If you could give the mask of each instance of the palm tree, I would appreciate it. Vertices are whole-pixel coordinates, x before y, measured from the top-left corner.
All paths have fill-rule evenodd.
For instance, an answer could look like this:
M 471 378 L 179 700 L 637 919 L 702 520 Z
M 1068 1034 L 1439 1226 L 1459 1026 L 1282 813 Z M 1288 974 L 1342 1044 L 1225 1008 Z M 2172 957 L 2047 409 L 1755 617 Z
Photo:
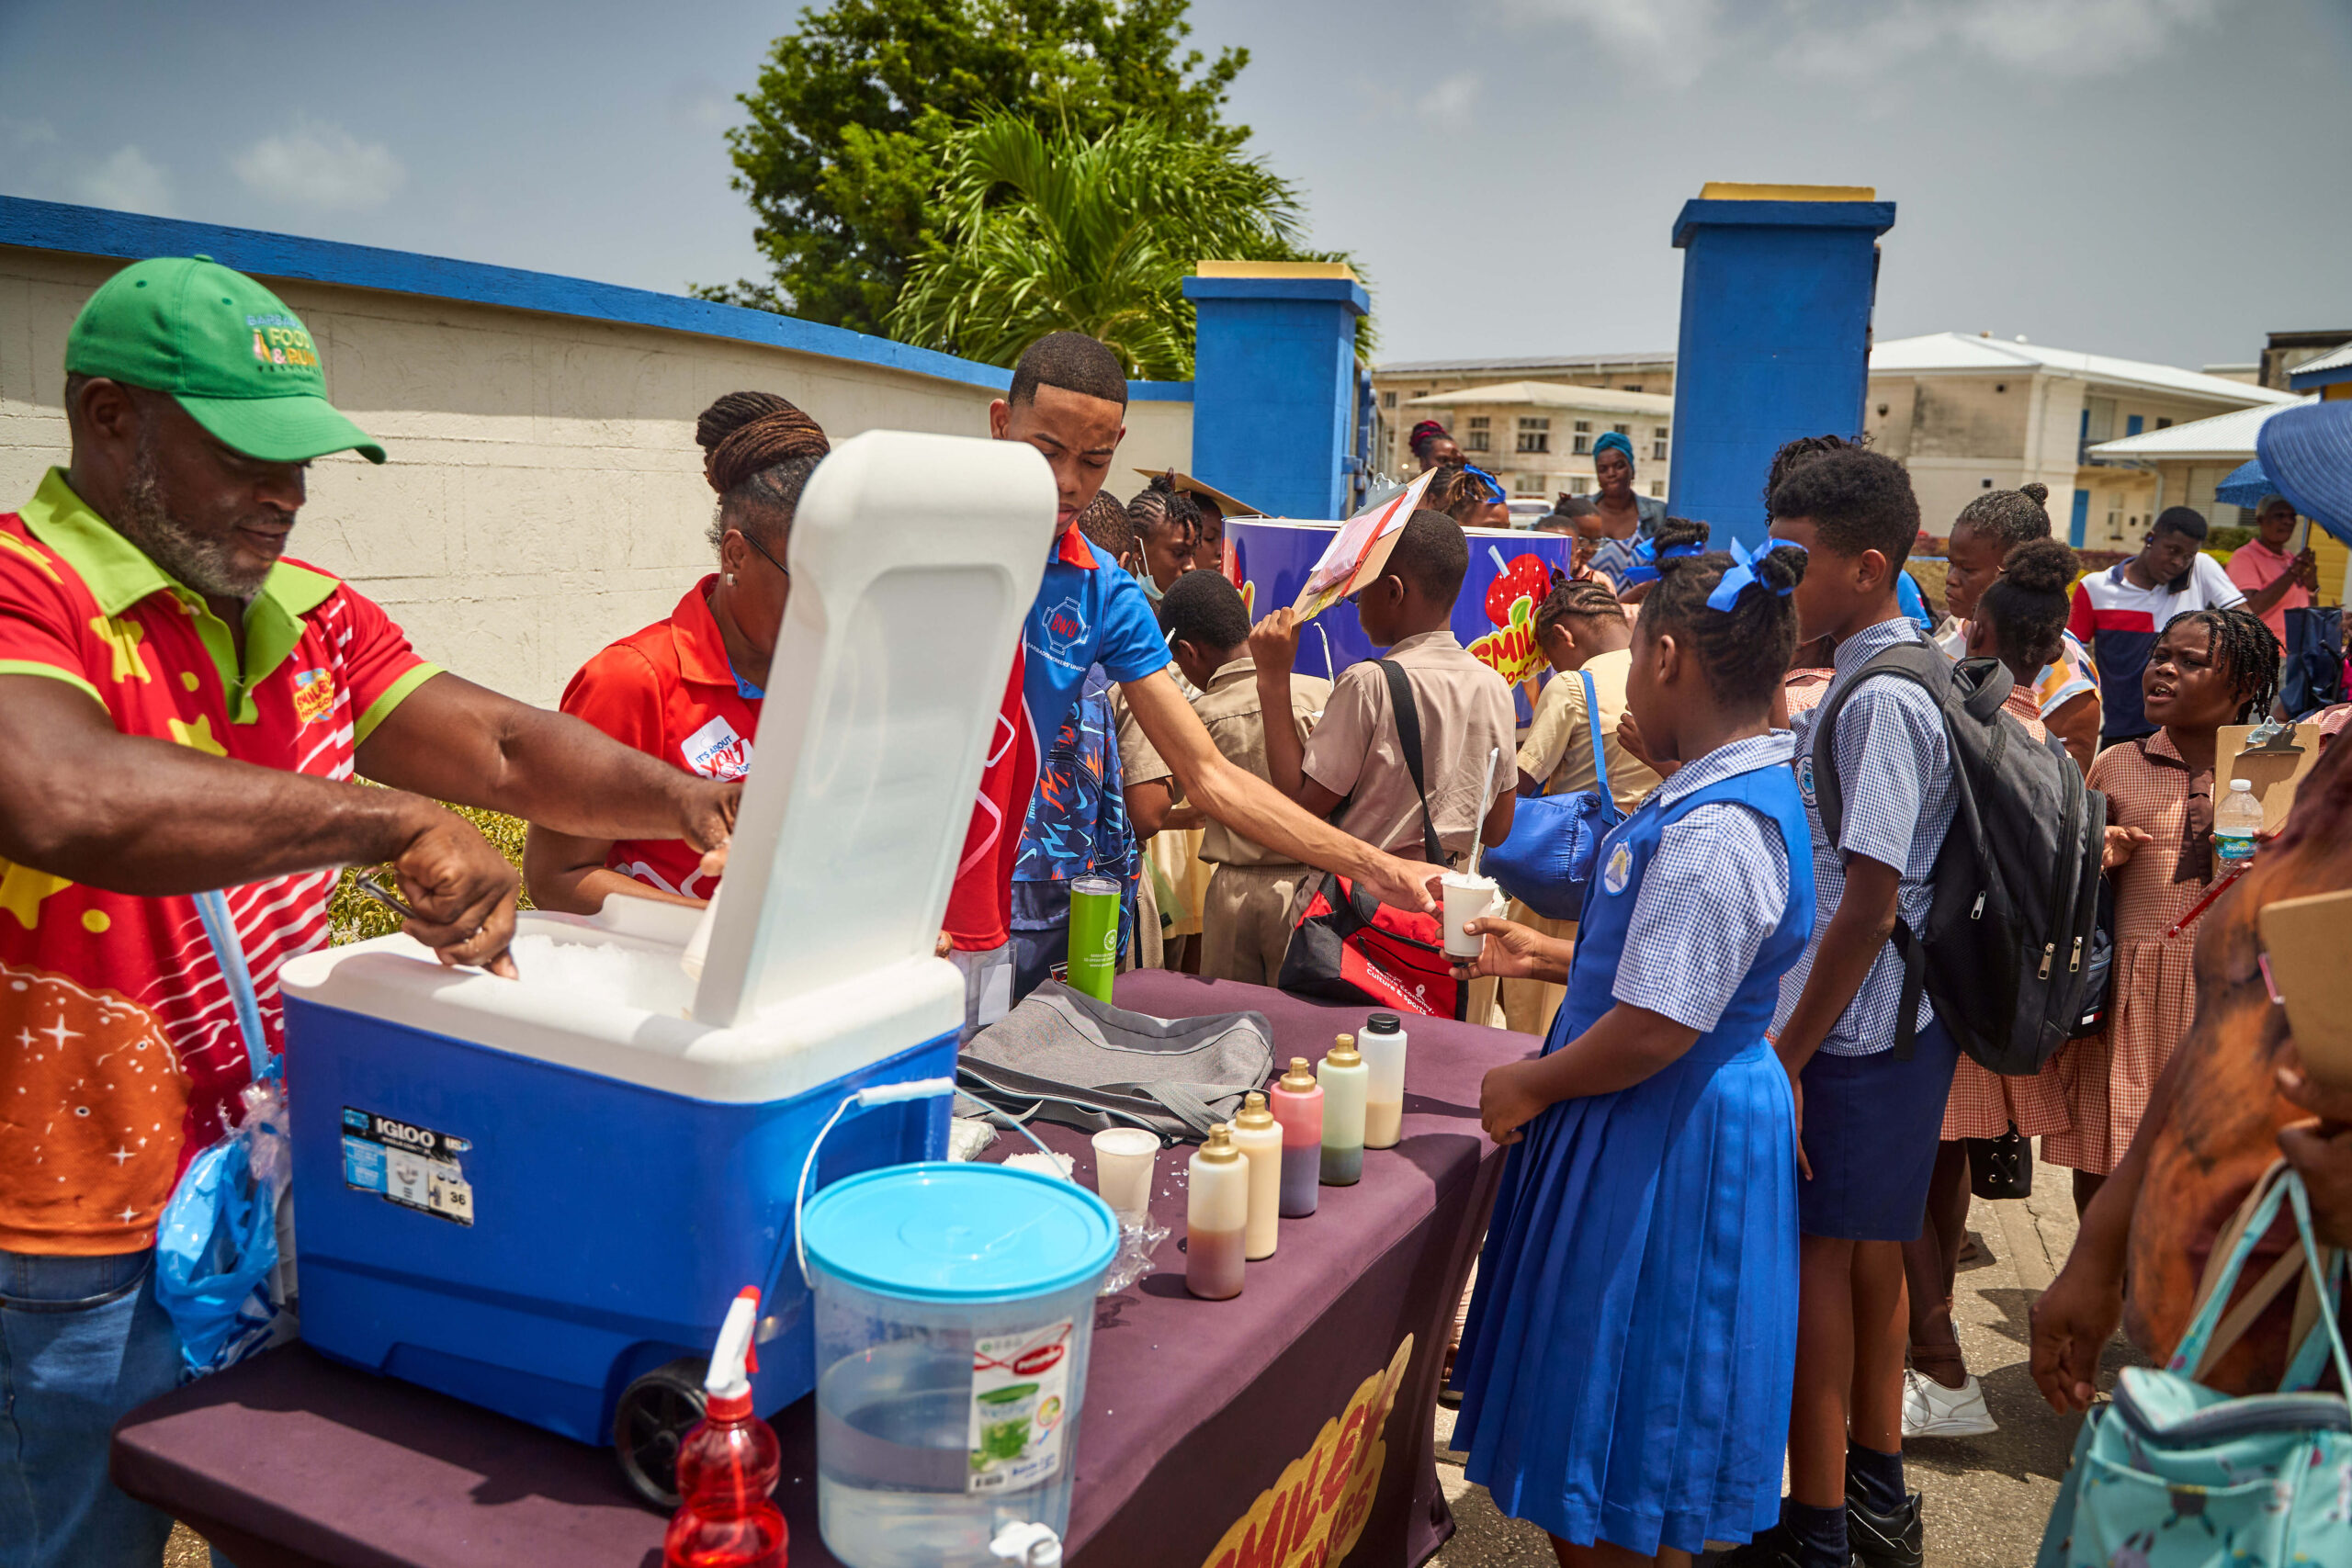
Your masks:
M 1189 379 L 1193 368 L 1193 312 L 1180 286 L 1201 258 L 1255 260 L 1346 259 L 1301 248 L 1303 211 L 1295 187 L 1258 160 L 1148 119 L 1131 120 L 1091 140 L 1069 132 L 1045 133 L 1030 119 L 994 111 L 950 133 L 944 147 L 940 206 L 948 221 L 917 257 L 888 320 L 891 332 L 902 341 L 1007 367 L 1038 336 L 1059 328 L 1085 332 L 1109 344 L 1132 377 L 1151 379 Z

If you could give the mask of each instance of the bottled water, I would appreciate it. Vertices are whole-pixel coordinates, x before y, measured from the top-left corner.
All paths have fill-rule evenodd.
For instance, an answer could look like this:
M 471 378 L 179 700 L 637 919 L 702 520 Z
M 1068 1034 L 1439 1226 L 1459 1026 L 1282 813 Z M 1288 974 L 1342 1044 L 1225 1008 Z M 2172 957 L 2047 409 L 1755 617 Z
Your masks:
M 2244 779 L 2233 779 L 2226 795 L 2215 805 L 2213 826 L 2213 845 L 2220 870 L 2225 874 L 2245 868 L 2254 858 L 2256 836 L 2263 827 L 2264 808 L 2252 794 L 2250 783 Z

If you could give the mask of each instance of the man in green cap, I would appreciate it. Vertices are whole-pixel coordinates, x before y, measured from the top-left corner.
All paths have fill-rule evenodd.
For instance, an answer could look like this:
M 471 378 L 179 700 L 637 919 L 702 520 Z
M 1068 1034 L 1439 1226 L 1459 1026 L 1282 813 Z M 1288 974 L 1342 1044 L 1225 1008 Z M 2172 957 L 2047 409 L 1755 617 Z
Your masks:
M 350 449 L 382 463 L 383 449 L 329 402 L 318 345 L 285 304 L 252 279 L 202 257 L 141 261 L 99 288 L 71 329 L 64 359 L 72 458 L 0 525 L 0 1562 L 153 1568 L 171 1524 L 108 1483 L 107 1432 L 120 1414 L 176 1383 L 182 1349 L 152 1285 L 156 1220 L 186 1160 L 219 1136 L 250 1074 L 229 985 L 191 896 L 223 887 L 267 1036 L 253 1049 L 280 1049 L 279 964 L 328 941 L 326 906 L 339 866 L 390 862 L 415 917 L 405 928 L 444 961 L 510 974 L 516 874 L 447 801 L 503 810 L 582 838 L 683 838 L 709 852 L 724 846 L 741 786 L 704 780 L 612 740 L 583 723 L 496 695 L 423 661 L 383 611 L 334 577 L 282 557 L 313 458 Z

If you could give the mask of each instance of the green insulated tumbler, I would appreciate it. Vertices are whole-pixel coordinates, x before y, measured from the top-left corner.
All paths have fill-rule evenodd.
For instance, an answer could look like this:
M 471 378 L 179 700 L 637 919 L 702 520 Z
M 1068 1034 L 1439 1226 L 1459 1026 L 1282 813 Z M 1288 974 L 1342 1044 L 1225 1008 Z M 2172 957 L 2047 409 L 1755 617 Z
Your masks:
M 1086 875 L 1070 880 L 1068 967 L 1069 987 L 1109 1003 L 1117 964 L 1122 886 L 1119 881 L 1106 876 Z

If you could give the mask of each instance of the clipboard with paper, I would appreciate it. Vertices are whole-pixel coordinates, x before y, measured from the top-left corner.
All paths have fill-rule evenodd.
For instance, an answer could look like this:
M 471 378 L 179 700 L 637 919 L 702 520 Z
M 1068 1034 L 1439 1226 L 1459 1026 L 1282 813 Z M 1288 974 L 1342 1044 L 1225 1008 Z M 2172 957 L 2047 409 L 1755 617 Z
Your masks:
M 1297 620 L 1304 624 L 1377 576 L 1394 548 L 1396 537 L 1426 492 L 1432 474 L 1425 471 L 1395 496 L 1343 523 L 1312 568 L 1293 607 Z

